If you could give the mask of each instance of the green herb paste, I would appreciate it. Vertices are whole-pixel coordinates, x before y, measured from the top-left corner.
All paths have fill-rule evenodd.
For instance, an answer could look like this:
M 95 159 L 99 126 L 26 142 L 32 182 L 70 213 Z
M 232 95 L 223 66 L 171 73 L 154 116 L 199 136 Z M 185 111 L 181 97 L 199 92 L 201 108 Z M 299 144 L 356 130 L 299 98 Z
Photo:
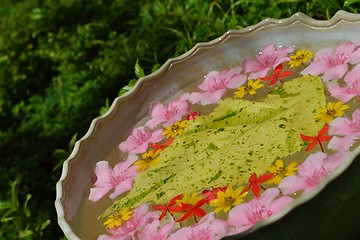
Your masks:
M 313 117 L 317 109 L 325 107 L 325 96 L 321 78 L 308 75 L 294 79 L 275 89 L 263 99 L 256 101 L 251 101 L 232 98 L 227 98 L 220 101 L 212 113 L 206 116 L 200 116 L 191 121 L 183 134 L 176 137 L 173 143 L 164 149 L 160 154 L 161 161 L 151 168 L 139 174 L 132 189 L 119 200 L 114 203 L 102 216 L 125 207 L 136 207 L 143 203 L 165 204 L 173 197 L 182 193 L 192 194 L 206 188 L 242 184 L 246 182 L 250 175 L 254 172 L 260 175 L 265 173 L 267 168 L 277 159 L 291 155 L 303 149 L 304 144 L 300 137 L 301 133 L 306 135 L 315 136 L 322 127 L 323 123 L 315 121 Z

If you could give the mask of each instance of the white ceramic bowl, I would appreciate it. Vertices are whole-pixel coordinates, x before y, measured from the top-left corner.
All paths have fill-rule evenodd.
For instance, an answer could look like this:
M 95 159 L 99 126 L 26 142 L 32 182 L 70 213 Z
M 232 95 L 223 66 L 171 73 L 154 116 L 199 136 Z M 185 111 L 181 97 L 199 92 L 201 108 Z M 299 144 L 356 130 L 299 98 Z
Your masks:
M 120 156 L 118 146 L 121 139 L 125 139 L 131 132 L 135 124 L 148 114 L 150 103 L 156 100 L 163 102 L 180 94 L 188 87 L 198 83 L 209 71 L 231 67 L 242 61 L 244 56 L 254 55 L 268 43 L 274 43 L 278 45 L 289 46 L 295 45 L 308 46 L 315 50 L 328 46 L 334 46 L 343 41 L 358 41 L 358 35 L 353 33 L 360 32 L 360 15 L 339 11 L 333 18 L 327 21 L 321 21 L 315 20 L 299 12 L 286 20 L 267 19 L 253 26 L 238 30 L 230 30 L 220 37 L 210 42 L 197 44 L 189 51 L 179 57 L 169 60 L 156 72 L 141 79 L 132 90 L 123 96 L 116 99 L 107 113 L 103 116 L 93 120 L 89 129 L 85 136 L 76 142 L 73 152 L 64 163 L 61 177 L 56 186 L 57 195 L 55 203 L 59 224 L 68 239 L 96 239 L 103 231 L 102 225 L 96 218 L 111 205 L 111 201 L 100 204 L 96 202 L 90 206 L 86 204 L 89 192 L 89 185 L 94 174 L 95 164 L 99 161 L 105 159 L 114 165 Z M 311 193 L 293 202 L 274 218 L 263 221 L 255 226 L 252 230 L 264 225 L 269 224 L 283 216 L 295 207 L 314 197 L 327 184 L 346 169 L 360 151 L 359 147 L 351 155 L 338 169 L 325 180 Z

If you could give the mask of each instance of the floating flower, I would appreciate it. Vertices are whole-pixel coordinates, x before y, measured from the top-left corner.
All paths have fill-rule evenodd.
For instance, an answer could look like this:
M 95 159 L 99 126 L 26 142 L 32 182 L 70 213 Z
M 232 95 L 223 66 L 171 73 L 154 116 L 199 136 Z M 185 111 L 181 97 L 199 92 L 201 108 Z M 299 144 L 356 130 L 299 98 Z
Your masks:
M 137 154 L 146 152 L 147 149 L 150 143 L 155 143 L 160 141 L 164 138 L 162 134 L 162 130 L 160 129 L 153 132 L 152 132 L 147 128 L 143 127 L 139 127 L 139 128 L 134 129 L 132 134 L 128 137 L 126 141 L 122 142 L 119 146 L 119 148 L 122 152 L 132 154 Z
M 333 120 L 330 124 L 329 123 L 330 127 L 329 134 L 334 135 L 347 136 L 353 139 L 360 139 L 360 109 L 356 109 L 353 113 L 351 119 L 350 119 L 346 117 L 338 117 Z
M 270 81 L 269 85 L 273 85 L 277 83 L 277 82 L 280 78 L 284 78 L 292 74 L 292 72 L 290 71 L 286 71 L 282 72 L 282 64 L 279 64 L 274 70 L 274 72 L 272 76 L 264 77 L 260 78 L 261 80 L 266 81 Z M 280 82 L 284 83 L 281 81 L 280 81 Z
M 196 117 L 200 115 L 200 113 L 198 112 L 192 112 L 192 113 L 187 115 L 186 118 L 188 120 L 194 120 L 195 118 Z
M 95 187 L 90 189 L 89 200 L 93 201 L 97 201 L 110 191 L 111 189 L 115 189 L 113 193 L 109 197 L 113 199 L 124 192 L 128 191 L 132 188 L 133 180 L 137 177 L 136 167 L 131 166 L 137 158 L 135 155 L 130 155 L 127 160 L 119 163 L 115 165 L 113 169 L 112 169 L 107 161 L 99 161 L 96 165 L 95 172 L 97 179 L 94 184 Z
M 158 155 L 161 151 L 157 150 L 151 150 L 146 153 L 142 154 L 142 158 L 134 163 L 135 166 L 137 166 L 137 171 L 142 171 L 147 169 L 148 168 L 153 166 L 160 161 L 160 158 L 157 157 Z
M 317 76 L 321 74 L 324 74 L 322 78 L 324 82 L 328 82 L 329 80 L 342 78 L 348 70 L 348 63 L 355 64 L 360 62 L 360 52 L 359 43 L 355 44 L 350 42 L 345 42 L 337 47 L 334 53 L 331 48 L 326 48 L 319 51 L 315 53 L 315 58 L 311 64 L 300 73 L 303 75 L 309 74 L 312 75 Z
M 153 221 L 145 225 L 143 229 L 137 234 L 138 239 L 145 240 L 166 240 L 171 232 L 175 222 L 172 218 L 170 222 L 160 227 L 160 221 L 156 219 L 153 220 Z
M 107 235 L 103 235 L 99 236 L 98 240 L 107 240 L 128 239 L 133 239 L 138 232 L 138 229 L 142 229 L 144 227 L 148 224 L 153 222 L 154 220 L 158 220 L 158 214 L 155 212 L 149 212 L 149 208 L 147 204 L 142 204 L 134 210 L 129 220 L 125 221 L 120 225 L 122 226 L 106 229 L 112 236 Z
M 269 180 L 266 182 L 269 184 L 279 184 L 284 177 L 293 175 L 297 169 L 297 162 L 291 162 L 288 166 L 284 167 L 284 164 L 282 160 L 279 159 L 275 161 L 275 166 L 271 166 L 267 168 L 268 171 L 272 173 L 273 173 L 273 177 Z
M 243 192 L 246 192 L 251 188 L 252 191 L 255 196 L 258 197 L 260 196 L 260 187 L 264 190 L 266 189 L 264 188 L 258 184 L 266 182 L 268 180 L 273 177 L 273 173 L 267 174 L 262 175 L 258 178 L 256 173 L 255 172 L 249 177 L 248 181 L 249 183 L 248 185 Z
M 225 192 L 221 191 L 217 191 L 217 198 L 211 201 L 210 204 L 211 206 L 218 207 L 213 211 L 218 214 L 222 209 L 225 213 L 228 212 L 231 208 L 231 207 L 235 206 L 243 202 L 243 198 L 247 195 L 247 192 L 242 192 L 243 188 L 242 186 L 238 187 L 235 191 L 230 185 L 229 187 L 227 187 Z
M 331 95 L 336 98 L 340 100 L 341 102 L 345 103 L 354 97 L 360 95 L 360 64 L 357 64 L 354 68 L 345 75 L 344 80 L 346 84 L 346 86 L 342 87 L 338 85 L 338 83 L 331 84 L 327 87 Z
M 213 213 L 210 213 L 205 216 L 198 222 L 189 227 L 185 227 L 180 229 L 174 233 L 170 235 L 169 240 L 219 240 L 226 236 L 230 229 L 229 225 L 224 220 L 216 219 L 215 218 Z
M 330 149 L 334 150 L 338 152 L 344 152 L 349 150 L 351 146 L 355 143 L 355 141 L 352 137 L 348 136 L 346 136 L 341 138 L 334 135 L 328 144 L 327 148 Z
M 172 138 L 163 143 L 154 143 L 149 146 L 154 149 L 156 151 L 160 151 L 164 150 L 164 148 L 170 145 L 174 140 L 174 138 Z
M 304 190 L 303 195 L 307 194 L 315 188 L 333 169 L 339 165 L 339 161 L 328 161 L 328 156 L 322 152 L 318 152 L 314 154 L 310 154 L 304 162 L 298 166 L 298 175 L 294 175 L 286 177 L 282 180 L 278 186 L 283 194 L 289 195 L 294 193 L 300 190 Z
M 256 56 L 256 60 L 251 59 L 247 58 L 243 61 L 244 72 L 251 74 L 247 77 L 250 79 L 256 79 L 260 78 L 265 77 L 270 69 L 278 66 L 282 63 L 291 60 L 286 56 L 290 53 L 295 49 L 292 47 L 282 47 L 276 48 L 273 44 L 269 44 Z
M 176 205 L 177 206 L 173 206 L 177 203 L 178 199 L 179 201 L 182 197 L 183 199 L 183 194 L 180 194 L 170 199 L 169 203 L 162 205 L 153 205 L 152 208 L 156 209 L 154 210 L 162 211 L 162 213 L 159 218 L 159 220 L 162 220 L 166 215 L 166 213 L 169 213 L 171 216 L 173 212 L 178 212 L 182 210 L 180 206 Z
M 212 104 L 218 102 L 225 93 L 228 88 L 235 89 L 242 85 L 246 80 L 246 75 L 240 74 L 241 68 L 239 67 L 234 67 L 236 68 L 226 69 L 220 72 L 216 71 L 212 71 L 208 73 L 203 82 L 197 86 L 205 92 L 200 93 L 196 92 L 192 93 L 189 97 L 189 101 L 194 104 L 199 102 L 204 105 Z
M 250 202 L 241 204 L 237 206 L 230 210 L 228 219 L 227 221 L 230 226 L 235 226 L 235 231 L 231 234 L 236 234 L 245 231 L 250 228 L 258 222 L 271 217 L 279 212 L 293 200 L 291 197 L 285 196 L 277 198 L 279 195 L 279 189 L 275 188 L 270 188 L 265 191 L 261 196 L 262 197 L 252 199 Z
M 182 122 L 178 121 L 173 125 L 169 126 L 164 130 L 162 134 L 167 138 L 173 138 L 183 133 L 185 128 L 188 126 L 188 120 L 183 120 Z
M 335 117 L 342 116 L 346 113 L 342 111 L 349 108 L 349 106 L 344 104 L 341 102 L 336 102 L 338 103 L 332 102 L 328 102 L 327 107 L 318 109 L 318 110 L 320 113 L 321 114 L 314 116 L 315 120 L 320 120 L 330 123 Z
M 220 191 L 225 192 L 227 188 L 228 187 L 212 187 L 212 189 L 210 190 L 204 190 L 203 189 L 202 194 L 205 198 L 206 196 L 207 202 L 209 205 L 210 201 L 217 198 L 217 193 Z
M 112 228 L 121 226 L 123 220 L 124 221 L 129 220 L 130 218 L 133 213 L 133 211 L 130 211 L 130 208 L 125 208 L 120 211 L 116 213 L 109 215 L 107 221 L 106 221 L 102 224 L 108 229 L 112 229 Z
M 186 99 L 185 99 L 187 95 L 183 95 L 183 96 L 176 100 L 170 102 L 167 107 L 158 102 L 154 103 L 151 107 L 150 114 L 151 119 L 145 124 L 148 127 L 152 129 L 159 124 L 161 124 L 165 127 L 172 125 L 177 121 L 181 120 L 183 115 L 187 114 L 190 110 L 190 106 Z
M 290 62 L 289 60 L 290 68 L 294 68 L 299 66 L 304 63 L 308 62 L 308 60 L 314 56 L 314 52 L 313 52 L 309 50 L 304 50 L 304 49 L 296 52 L 295 55 L 290 56 L 290 60 L 291 58 Z
M 206 200 L 208 199 L 199 197 L 195 192 L 191 197 L 187 194 L 185 194 L 182 200 L 177 200 L 178 203 L 181 208 L 182 209 L 180 210 L 185 212 L 180 218 L 177 222 L 181 222 L 194 215 L 194 219 L 196 223 L 197 221 L 196 216 L 200 217 L 200 218 L 206 215 L 206 213 L 201 207 L 208 201 Z
M 262 81 L 258 80 L 254 82 L 253 80 L 249 80 L 247 86 L 241 86 L 237 89 L 239 90 L 235 92 L 234 93 L 235 98 L 242 98 L 247 94 L 254 95 L 256 94 L 256 90 L 264 86 L 264 85 L 260 83 Z
M 301 139 L 307 142 L 311 142 L 307 147 L 305 150 L 305 151 L 309 151 L 313 149 L 316 145 L 318 142 L 323 153 L 324 151 L 324 150 L 321 142 L 325 142 L 330 140 L 331 138 L 331 136 L 325 135 L 328 131 L 329 129 L 329 125 L 327 124 L 325 124 L 324 128 L 320 130 L 317 136 L 308 136 L 301 134 L 300 135 Z

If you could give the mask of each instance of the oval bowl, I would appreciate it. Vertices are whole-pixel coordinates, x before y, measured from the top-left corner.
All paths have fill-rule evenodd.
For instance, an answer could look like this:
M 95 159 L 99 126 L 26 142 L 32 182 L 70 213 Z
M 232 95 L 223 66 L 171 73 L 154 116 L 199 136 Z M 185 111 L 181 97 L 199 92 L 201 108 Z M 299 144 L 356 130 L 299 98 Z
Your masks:
M 56 199 L 55 204 L 59 225 L 68 239 L 96 239 L 103 231 L 103 226 L 96 218 L 112 204 L 110 200 L 90 205 L 87 200 L 89 193 L 89 186 L 93 179 L 95 166 L 98 161 L 105 159 L 114 165 L 120 157 L 118 146 L 121 139 L 126 139 L 136 124 L 148 114 L 150 104 L 155 101 L 166 102 L 183 93 L 185 89 L 198 83 L 209 71 L 232 67 L 241 62 L 245 56 L 253 56 L 268 43 L 274 43 L 279 46 L 308 46 L 315 51 L 327 46 L 332 47 L 344 41 L 358 41 L 358 36 L 353 33 L 360 32 L 360 15 L 339 11 L 329 20 L 315 20 L 301 13 L 297 13 L 286 19 L 267 19 L 253 26 L 238 30 L 230 30 L 220 37 L 209 42 L 196 44 L 192 49 L 177 58 L 169 59 L 158 71 L 140 79 L 132 89 L 124 95 L 115 99 L 107 113 L 100 117 L 93 120 L 86 135 L 77 141 L 71 154 L 64 163 L 61 177 L 56 186 Z M 243 234 L 248 234 L 255 231 L 259 228 L 270 224 L 282 218 L 291 210 L 315 197 L 327 185 L 345 171 L 360 152 L 360 148 L 356 148 L 344 161 L 343 164 L 324 180 L 309 194 L 294 201 L 274 217 L 262 221 Z M 85 217 L 84 211 L 88 212 Z

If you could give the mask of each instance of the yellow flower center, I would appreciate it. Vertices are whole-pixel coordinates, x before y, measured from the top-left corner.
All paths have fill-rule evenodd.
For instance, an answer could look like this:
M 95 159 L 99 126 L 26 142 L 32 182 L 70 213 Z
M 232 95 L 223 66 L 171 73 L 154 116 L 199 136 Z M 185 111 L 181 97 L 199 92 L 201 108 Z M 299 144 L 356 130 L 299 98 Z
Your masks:
M 283 167 L 278 167 L 278 168 L 274 173 L 276 177 L 280 177 L 279 176 L 281 177 L 285 175 L 286 171 L 287 170 Z
M 335 113 L 336 112 L 335 109 L 326 109 L 326 113 L 333 116 Z
M 305 58 L 305 54 L 304 53 L 300 53 L 296 55 L 295 58 L 296 60 L 300 61 L 304 59 Z

